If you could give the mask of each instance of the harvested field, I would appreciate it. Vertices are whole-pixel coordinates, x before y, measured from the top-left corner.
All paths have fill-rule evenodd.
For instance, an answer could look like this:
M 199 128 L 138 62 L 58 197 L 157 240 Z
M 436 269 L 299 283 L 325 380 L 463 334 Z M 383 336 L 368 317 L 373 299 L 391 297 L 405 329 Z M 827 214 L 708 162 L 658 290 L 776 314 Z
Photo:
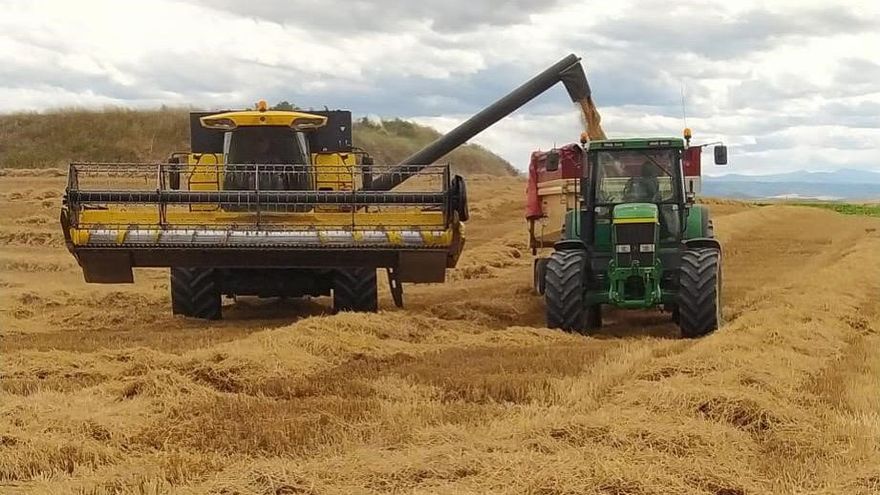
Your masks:
M 725 244 L 723 304 L 728 322 L 716 333 L 699 341 L 681 341 L 668 315 L 654 311 L 608 314 L 602 334 L 586 338 L 543 328 L 543 302 L 531 292 L 531 258 L 521 217 L 524 183 L 518 178 L 479 176 L 470 181 L 473 214 L 465 254 L 446 285 L 408 286 L 406 310 L 395 309 L 384 287 L 378 315 L 329 315 L 329 300 L 267 301 L 247 299 L 227 308 L 225 321 L 205 322 L 171 316 L 166 270 L 142 270 L 130 286 L 87 285 L 65 248 L 56 220 L 64 178 L 55 174 L 17 172 L 0 177 L 0 493 L 179 494 L 489 493 L 568 494 L 880 494 L 880 235 L 880 218 L 845 215 L 817 208 L 710 202 L 718 235 Z

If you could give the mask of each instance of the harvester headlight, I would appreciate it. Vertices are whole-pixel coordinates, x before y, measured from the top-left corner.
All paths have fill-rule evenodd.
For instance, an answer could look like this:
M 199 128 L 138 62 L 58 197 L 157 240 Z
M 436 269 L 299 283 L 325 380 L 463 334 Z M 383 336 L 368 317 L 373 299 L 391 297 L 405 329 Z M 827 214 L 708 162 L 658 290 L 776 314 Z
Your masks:
M 639 251 L 643 253 L 651 253 L 655 251 L 655 245 L 653 244 L 641 244 L 639 247 Z
M 295 130 L 300 131 L 316 129 L 324 126 L 326 122 L 326 118 L 316 117 L 300 117 L 292 120 L 290 126 L 292 128 Z
M 203 127 L 211 129 L 227 130 L 231 130 L 236 129 L 237 125 L 232 119 L 226 118 L 203 118 L 202 123 Z
M 616 245 L 615 249 L 617 253 L 630 253 L 631 251 L 631 246 L 627 244 L 620 244 Z

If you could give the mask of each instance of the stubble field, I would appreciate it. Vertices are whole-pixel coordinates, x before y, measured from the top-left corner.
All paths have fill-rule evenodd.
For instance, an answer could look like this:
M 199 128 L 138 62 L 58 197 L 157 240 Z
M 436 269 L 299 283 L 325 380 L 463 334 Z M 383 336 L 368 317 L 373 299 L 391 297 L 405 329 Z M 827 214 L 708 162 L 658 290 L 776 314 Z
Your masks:
M 47 172 L 24 172 L 0 176 L 0 493 L 214 493 L 231 494 L 432 493 L 631 494 L 880 493 L 880 218 L 849 216 L 814 208 L 712 202 L 716 231 L 724 245 L 724 327 L 704 340 L 682 341 L 667 315 L 654 311 L 607 314 L 607 326 L 593 338 L 543 329 L 543 302 L 531 292 L 531 255 L 526 248 L 522 206 L 524 184 L 519 178 L 477 177 L 471 179 L 472 215 L 465 254 L 445 285 L 408 286 L 406 310 L 395 309 L 386 290 L 381 293 L 379 315 L 329 314 L 329 300 L 265 301 L 245 299 L 225 308 L 225 321 L 205 322 L 171 316 L 166 270 L 142 270 L 130 286 L 87 285 L 64 245 L 56 219 L 65 178 Z

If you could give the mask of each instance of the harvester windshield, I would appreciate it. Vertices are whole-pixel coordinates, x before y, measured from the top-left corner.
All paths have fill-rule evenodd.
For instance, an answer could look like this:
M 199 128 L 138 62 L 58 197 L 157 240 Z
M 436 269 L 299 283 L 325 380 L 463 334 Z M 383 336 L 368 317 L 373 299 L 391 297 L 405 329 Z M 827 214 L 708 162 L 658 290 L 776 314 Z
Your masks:
M 598 153 L 596 170 L 597 176 L 596 202 L 600 204 L 610 204 L 640 202 L 661 203 L 674 202 L 676 198 L 675 176 L 677 157 L 676 151 L 671 149 L 662 150 L 633 150 L 603 151 Z
M 305 165 L 309 163 L 309 152 L 306 139 L 302 132 L 295 132 L 288 128 L 278 126 L 266 127 L 251 126 L 253 127 L 241 127 L 228 133 L 227 163 L 248 164 L 290 164 Z

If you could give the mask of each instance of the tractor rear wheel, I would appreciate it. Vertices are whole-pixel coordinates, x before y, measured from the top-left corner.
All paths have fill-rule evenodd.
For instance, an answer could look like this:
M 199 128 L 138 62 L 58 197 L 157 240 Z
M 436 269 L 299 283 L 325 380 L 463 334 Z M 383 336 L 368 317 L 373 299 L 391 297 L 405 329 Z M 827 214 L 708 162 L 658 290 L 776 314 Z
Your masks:
M 376 270 L 371 268 L 338 269 L 335 274 L 333 289 L 333 306 L 334 312 L 348 311 L 359 312 L 376 312 L 378 308 L 377 281 Z
M 600 305 L 593 305 L 588 307 L 585 303 L 585 290 L 588 272 L 586 254 L 582 251 L 556 251 L 547 260 L 544 281 L 544 291 L 546 310 L 546 323 L 549 328 L 558 328 L 565 331 L 583 333 L 587 331 L 601 327 L 601 312 Z
M 696 338 L 709 334 L 718 328 L 722 322 L 721 311 L 721 283 L 722 279 L 720 250 L 715 249 L 696 249 L 682 251 L 678 301 L 678 322 L 683 338 Z
M 221 318 L 221 298 L 220 287 L 215 269 L 206 268 L 194 268 L 172 267 L 170 278 L 172 309 L 173 314 L 211 320 L 217 320 Z

